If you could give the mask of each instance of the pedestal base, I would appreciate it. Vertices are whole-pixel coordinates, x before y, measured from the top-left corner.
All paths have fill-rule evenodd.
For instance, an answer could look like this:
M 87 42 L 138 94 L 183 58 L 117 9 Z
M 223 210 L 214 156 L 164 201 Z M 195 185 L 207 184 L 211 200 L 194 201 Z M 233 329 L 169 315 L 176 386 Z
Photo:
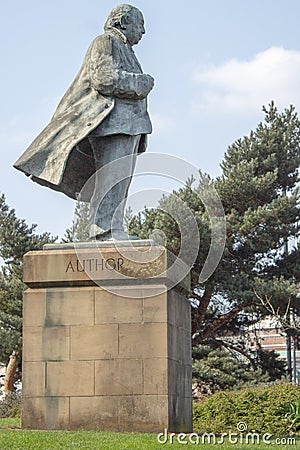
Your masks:
M 190 432 L 192 428 L 191 385 L 191 353 L 190 304 L 174 287 L 168 290 L 160 272 L 157 282 L 152 270 L 151 279 L 133 278 L 125 283 L 109 270 L 101 272 L 101 283 L 77 267 L 78 251 L 71 248 L 29 252 L 25 257 L 25 281 L 30 287 L 24 294 L 23 377 L 23 403 L 22 426 L 29 429 L 68 429 L 161 432 L 165 429 L 176 432 Z M 126 259 L 128 249 L 124 248 L 121 253 L 117 249 L 107 247 L 100 252 L 104 260 L 123 261 L 121 267 L 128 272 L 129 263 Z M 163 261 L 167 264 L 166 250 L 160 247 Z

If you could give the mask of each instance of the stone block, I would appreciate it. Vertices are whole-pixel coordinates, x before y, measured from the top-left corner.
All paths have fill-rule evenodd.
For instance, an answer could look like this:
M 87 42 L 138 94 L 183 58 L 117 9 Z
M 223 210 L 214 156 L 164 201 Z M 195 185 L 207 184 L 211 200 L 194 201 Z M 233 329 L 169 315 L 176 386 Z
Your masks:
M 182 393 L 183 397 L 192 400 L 192 382 L 191 384 L 192 376 L 192 367 L 191 363 L 189 364 L 184 364 L 182 374 L 183 372 L 183 379 L 181 380 L 182 388 L 183 386 Z
M 119 353 L 124 358 L 146 358 L 165 357 L 167 354 L 167 327 L 162 323 L 143 323 L 139 324 L 119 324 Z
M 45 392 L 46 380 L 45 374 L 46 376 L 45 368 L 46 364 L 43 362 L 23 362 L 22 373 L 22 397 L 38 397 L 43 396 Z
M 24 319 L 23 322 L 23 326 L 44 326 L 45 322 L 46 308 L 46 289 L 29 289 L 24 292 L 23 297 L 23 315 Z
M 119 397 L 101 396 L 92 396 L 88 397 L 70 397 L 70 428 L 77 430 L 83 429 L 86 430 L 93 430 L 98 429 L 102 430 L 119 431 Z
M 120 288 L 113 291 L 119 293 L 118 295 L 109 291 L 109 288 L 105 289 L 98 288 L 95 292 L 95 323 L 98 324 L 107 323 L 105 324 L 114 323 L 127 323 L 142 322 L 142 298 L 127 297 L 126 295 L 134 295 L 133 289 Z M 138 291 L 142 293 L 142 289 Z
M 51 361 L 52 360 L 60 361 L 61 360 L 68 360 L 70 356 L 70 332 L 69 327 L 55 327 L 57 326 L 48 328 L 46 326 L 42 331 L 42 352 L 43 360 Z
M 186 299 L 179 293 L 174 290 L 168 291 L 168 315 L 169 323 L 175 326 L 186 329 L 187 331 L 191 331 L 191 319 L 190 321 L 191 313 L 191 307 L 190 302 Z
M 149 296 L 144 298 L 143 303 L 143 322 L 162 322 L 166 323 L 168 320 L 167 311 L 167 307 L 168 295 L 166 292 L 158 295 Z
M 190 398 L 191 401 L 192 393 L 192 368 L 191 363 L 188 365 L 184 363 L 170 359 L 168 361 L 168 368 L 169 380 L 168 391 L 170 395 L 175 397 L 182 398 Z
M 43 352 L 42 333 L 43 327 L 37 327 L 31 326 L 33 327 L 23 327 L 23 352 L 22 354 L 23 362 L 32 361 L 43 361 Z
M 192 364 L 191 363 L 192 357 L 192 342 L 191 333 L 185 330 L 183 330 L 182 333 L 182 353 L 180 358 L 182 362 L 188 365 Z
M 182 338 L 183 332 L 182 334 L 182 329 L 173 325 L 169 324 L 168 325 L 168 346 L 169 352 L 168 354 L 169 358 L 176 360 L 181 360 L 182 356 L 182 352 L 183 346 Z
M 23 402 L 22 415 L 22 427 L 28 429 L 44 429 L 48 430 L 65 429 L 69 429 L 69 398 L 59 397 L 31 397 L 33 398 L 28 398 Z
M 86 324 L 91 325 L 94 323 L 94 287 L 81 287 L 80 289 L 76 288 L 65 288 L 55 289 L 51 288 L 47 290 L 46 301 L 46 326 L 69 325 L 82 325 Z
M 50 286 L 62 284 L 69 285 L 75 282 L 82 285 L 94 285 L 96 281 L 121 280 L 125 285 L 133 280 L 140 279 L 166 278 L 167 253 L 164 248 L 159 246 L 145 246 L 132 248 L 127 246 L 123 248 L 111 248 L 93 246 L 95 247 L 79 248 L 56 249 L 44 251 L 32 251 L 27 253 L 24 257 L 24 282 L 30 287 Z
M 175 326 L 179 326 L 179 324 L 177 322 L 177 301 L 178 295 L 177 293 L 172 291 L 168 291 L 168 300 L 167 307 L 168 323 L 171 325 Z
M 181 389 L 180 382 L 181 375 L 180 370 L 180 365 L 178 361 L 169 358 L 168 363 L 168 375 L 169 373 L 168 382 L 168 389 L 169 395 L 175 396 L 179 396 L 180 394 L 180 387 Z
M 168 358 L 150 358 L 148 359 L 144 359 L 143 363 L 144 367 L 144 394 L 151 395 L 168 395 L 168 377 L 170 376 L 168 370 Z
M 189 336 L 191 336 L 191 306 L 190 301 L 184 298 L 182 298 L 182 310 L 183 324 L 183 328 L 185 329 Z
M 75 326 L 71 327 L 71 359 L 76 361 L 85 360 L 90 360 L 107 359 L 117 357 L 118 353 L 118 324 L 98 324 L 100 325 L 88 326 Z
M 69 327 L 52 327 L 48 328 L 44 327 L 24 327 L 23 332 L 23 341 L 27 344 L 23 346 L 23 361 L 36 361 L 59 360 L 65 360 L 69 359 L 70 350 Z
M 119 416 L 119 431 L 126 431 L 131 430 L 133 433 L 134 431 L 154 433 L 163 431 L 164 428 L 168 428 L 168 395 L 143 395 L 139 396 L 127 396 L 120 397 Z
M 142 360 L 134 359 L 115 359 L 113 360 L 103 360 L 95 362 L 95 395 L 137 395 L 143 393 L 143 364 Z
M 89 396 L 94 395 L 94 384 L 95 380 L 94 371 L 94 361 L 64 361 L 56 362 L 52 361 L 47 363 L 46 388 L 46 396 L 62 397 L 67 396 Z
M 184 398 L 176 396 L 169 395 L 169 411 L 168 430 L 171 432 L 182 433 L 180 432 L 188 433 L 192 432 L 192 403 L 191 398 Z

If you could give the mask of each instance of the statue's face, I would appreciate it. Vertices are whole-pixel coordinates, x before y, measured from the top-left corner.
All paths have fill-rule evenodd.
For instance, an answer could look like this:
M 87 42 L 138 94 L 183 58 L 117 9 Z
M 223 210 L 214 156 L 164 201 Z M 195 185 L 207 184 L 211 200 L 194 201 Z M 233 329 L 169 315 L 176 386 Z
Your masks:
M 128 43 L 132 46 L 138 44 L 142 37 L 144 33 L 145 35 L 144 20 L 143 15 L 138 11 L 134 10 L 131 15 L 132 21 L 131 19 L 130 23 L 126 24 L 122 30 L 123 34 L 126 36 Z

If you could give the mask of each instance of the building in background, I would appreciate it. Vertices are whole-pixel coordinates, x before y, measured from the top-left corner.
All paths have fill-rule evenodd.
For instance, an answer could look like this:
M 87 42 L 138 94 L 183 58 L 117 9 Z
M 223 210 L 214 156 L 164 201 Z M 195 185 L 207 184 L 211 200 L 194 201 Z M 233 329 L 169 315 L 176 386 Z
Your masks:
M 286 361 L 288 370 L 291 376 L 292 381 L 298 384 L 300 383 L 300 352 L 298 342 L 298 337 L 299 329 L 298 331 L 291 327 L 284 330 L 282 326 L 279 325 L 277 321 L 271 318 L 266 318 L 250 327 L 249 331 L 250 347 L 254 351 L 258 344 L 263 350 L 273 350 L 279 354 L 282 360 Z

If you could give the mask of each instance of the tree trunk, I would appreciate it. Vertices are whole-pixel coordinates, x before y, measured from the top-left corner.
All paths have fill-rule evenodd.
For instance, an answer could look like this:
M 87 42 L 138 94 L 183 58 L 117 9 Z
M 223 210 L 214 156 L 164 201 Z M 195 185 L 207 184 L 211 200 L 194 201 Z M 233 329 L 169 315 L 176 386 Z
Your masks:
M 198 307 L 194 312 L 192 319 L 192 334 L 193 336 L 199 334 L 199 330 L 200 330 L 204 321 L 205 315 L 207 311 L 211 298 L 214 289 L 212 285 L 208 284 L 207 284 L 205 288 L 205 290 L 203 296 L 199 296 L 193 292 L 191 296 L 191 298 L 197 299 L 199 301 L 199 305 Z
M 15 391 L 14 385 L 15 381 L 16 373 L 18 367 L 17 354 L 14 350 L 11 356 L 10 355 L 10 360 L 7 366 L 4 381 L 4 390 L 5 394 L 8 394 Z
M 205 339 L 211 337 L 213 337 L 217 330 L 220 328 L 230 320 L 233 318 L 246 307 L 245 306 L 244 304 L 240 304 L 227 313 L 221 315 L 213 321 L 213 323 L 207 327 L 206 328 L 202 335 L 202 338 Z

